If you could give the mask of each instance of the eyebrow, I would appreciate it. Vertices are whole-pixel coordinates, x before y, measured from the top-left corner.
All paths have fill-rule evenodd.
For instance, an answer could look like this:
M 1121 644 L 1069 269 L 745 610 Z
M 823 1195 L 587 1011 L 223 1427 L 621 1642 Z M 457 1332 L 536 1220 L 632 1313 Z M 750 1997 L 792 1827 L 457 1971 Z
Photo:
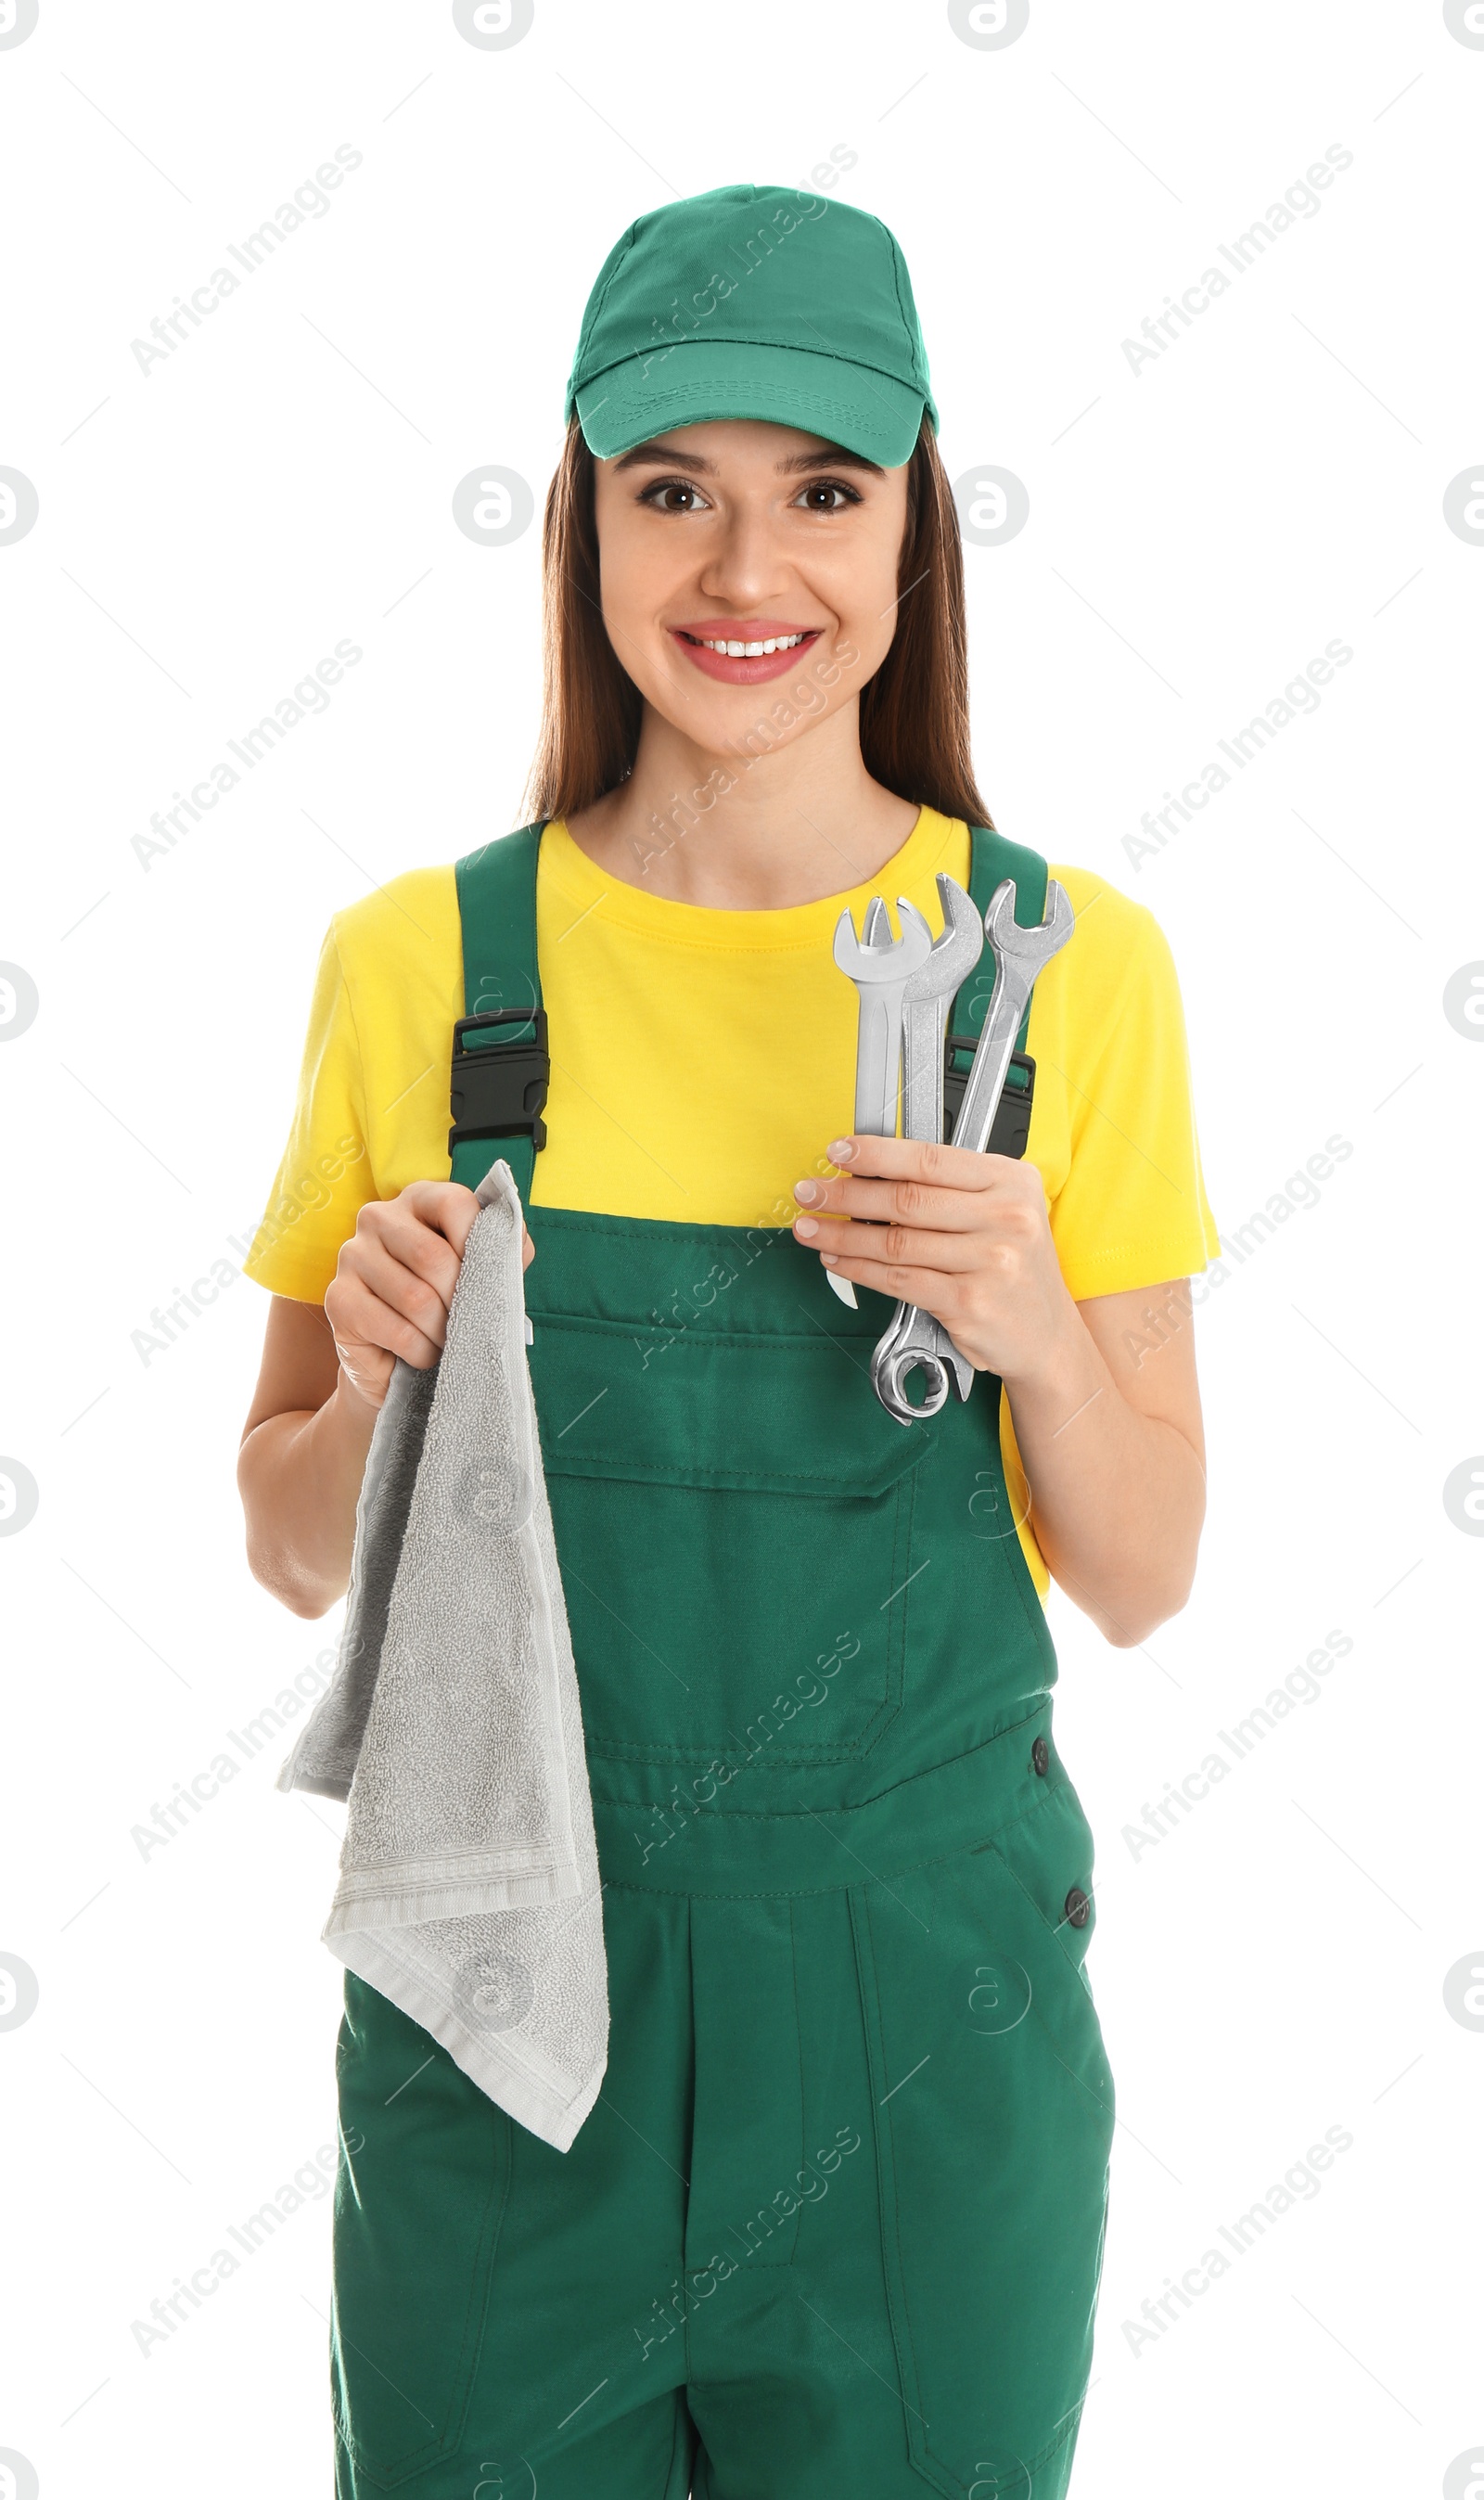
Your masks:
M 827 445 L 816 452 L 810 451 L 795 454 L 776 464 L 780 476 L 804 475 L 813 471 L 847 468 L 876 476 L 885 475 L 880 465 L 839 445 Z M 615 472 L 642 465 L 679 468 L 698 476 L 715 475 L 715 464 L 704 458 L 653 441 L 636 445 L 614 463 Z

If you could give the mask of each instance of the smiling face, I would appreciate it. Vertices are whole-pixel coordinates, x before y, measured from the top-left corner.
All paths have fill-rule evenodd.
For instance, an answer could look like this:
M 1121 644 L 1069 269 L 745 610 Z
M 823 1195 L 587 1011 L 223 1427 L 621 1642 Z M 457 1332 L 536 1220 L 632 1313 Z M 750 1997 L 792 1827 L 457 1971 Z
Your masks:
M 804 711 L 782 734 L 796 739 L 824 714 L 852 702 L 885 657 L 896 628 L 899 560 L 907 518 L 907 469 L 883 469 L 808 434 L 759 420 L 722 420 L 676 428 L 619 456 L 596 463 L 595 502 L 604 618 L 615 654 L 647 704 L 680 734 L 709 753 L 729 753 L 797 687 Z

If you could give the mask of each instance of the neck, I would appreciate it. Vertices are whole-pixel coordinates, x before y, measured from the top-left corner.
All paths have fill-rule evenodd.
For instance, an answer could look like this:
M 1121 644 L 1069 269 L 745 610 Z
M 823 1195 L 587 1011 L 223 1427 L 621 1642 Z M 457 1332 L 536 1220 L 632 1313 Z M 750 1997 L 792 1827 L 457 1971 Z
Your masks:
M 870 880 L 905 842 L 919 813 L 917 805 L 885 789 L 869 774 L 860 750 L 858 702 L 853 700 L 767 751 L 762 729 L 729 751 L 709 753 L 646 706 L 634 769 L 627 781 L 567 823 L 576 842 L 606 873 L 669 900 L 726 909 L 777 909 L 816 901 Z

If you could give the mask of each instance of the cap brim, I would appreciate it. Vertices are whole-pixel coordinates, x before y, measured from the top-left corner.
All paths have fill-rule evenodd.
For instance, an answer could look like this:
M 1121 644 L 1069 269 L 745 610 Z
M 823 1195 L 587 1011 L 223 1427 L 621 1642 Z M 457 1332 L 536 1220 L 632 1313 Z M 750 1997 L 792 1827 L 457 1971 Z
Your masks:
M 690 340 L 625 361 L 590 378 L 577 392 L 576 404 L 586 443 L 598 458 L 613 457 L 657 434 L 681 425 L 729 418 L 760 419 L 810 432 L 885 467 L 905 465 L 915 447 L 926 404 L 921 391 L 861 365 L 809 350 L 746 343 Z

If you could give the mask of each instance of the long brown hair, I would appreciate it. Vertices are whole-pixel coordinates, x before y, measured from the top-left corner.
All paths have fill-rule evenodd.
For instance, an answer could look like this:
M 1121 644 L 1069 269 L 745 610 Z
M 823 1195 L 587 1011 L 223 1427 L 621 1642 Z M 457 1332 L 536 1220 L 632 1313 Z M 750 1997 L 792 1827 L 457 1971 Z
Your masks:
M 907 474 L 907 521 L 900 562 L 897 628 L 888 653 L 861 695 L 860 729 L 863 759 L 873 777 L 896 794 L 979 826 L 993 823 L 975 783 L 971 752 L 963 560 L 957 513 L 931 422 L 925 418 Z M 594 492 L 595 463 L 575 414 L 546 499 L 544 533 L 544 716 L 524 804 L 533 821 L 579 813 L 627 777 L 637 755 L 643 705 L 640 693 L 620 664 L 602 617 Z

